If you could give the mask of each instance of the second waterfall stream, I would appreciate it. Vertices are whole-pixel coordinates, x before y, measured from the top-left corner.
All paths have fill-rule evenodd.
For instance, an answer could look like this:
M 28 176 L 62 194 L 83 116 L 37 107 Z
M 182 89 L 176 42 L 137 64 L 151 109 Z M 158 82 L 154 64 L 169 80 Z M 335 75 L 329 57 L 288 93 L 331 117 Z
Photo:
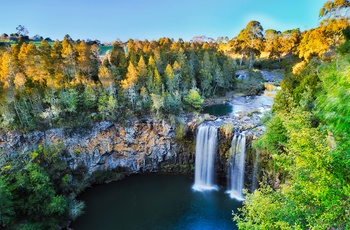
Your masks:
M 239 134 L 235 134 L 232 140 L 231 146 L 231 150 L 230 155 L 228 167 L 229 167 L 228 172 L 229 173 L 228 178 L 228 192 L 230 195 L 230 197 L 239 200 L 244 200 L 243 192 L 244 184 L 245 163 L 246 141 L 246 137 L 244 132 Z

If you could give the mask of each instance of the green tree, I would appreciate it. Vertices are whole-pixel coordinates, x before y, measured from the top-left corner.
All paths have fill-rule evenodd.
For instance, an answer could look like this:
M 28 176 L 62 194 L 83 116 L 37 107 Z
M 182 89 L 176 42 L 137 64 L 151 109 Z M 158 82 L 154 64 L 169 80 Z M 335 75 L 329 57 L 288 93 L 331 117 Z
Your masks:
M 195 110 L 199 110 L 201 108 L 204 101 L 204 99 L 202 99 L 199 93 L 196 89 L 190 89 L 186 97 L 184 97 L 184 101 L 193 109 Z
M 200 88 L 204 96 L 209 96 L 212 92 L 212 88 L 213 88 L 212 84 L 213 80 L 213 76 L 212 74 L 214 67 L 212 62 L 208 51 L 205 51 L 204 54 L 202 64 L 202 68 L 200 71 L 200 78 L 199 76 L 200 82 Z
M 95 111 L 96 106 L 97 108 L 98 94 L 98 90 L 96 85 L 88 84 L 84 89 L 83 96 L 83 102 L 84 108 L 88 109 L 89 110 Z
M 14 211 L 12 193 L 11 195 L 10 187 L 8 183 L 5 178 L 1 177 L 0 178 L 0 226 L 4 228 L 8 226 L 10 226 L 13 221 L 15 213 Z
M 180 87 L 182 92 L 183 91 L 187 91 L 192 85 L 192 80 L 194 77 L 194 73 L 190 66 L 190 64 L 186 54 L 185 53 L 184 49 L 181 47 L 177 52 L 177 54 L 176 61 L 179 66 L 178 67 L 178 71 L 177 75 L 179 75 L 179 82 L 181 82 Z
M 344 55 L 348 53 L 350 53 L 350 26 L 347 27 L 347 28 L 343 30 L 343 34 L 345 38 L 345 42 L 339 47 L 338 47 L 337 51 L 341 54 Z
M 348 104 L 349 96 L 346 92 L 350 87 L 348 66 L 349 62 L 348 55 L 328 63 L 323 63 L 320 67 L 318 59 L 313 59 L 297 73 L 289 76 L 287 87 L 282 85 L 282 94 L 287 94 L 287 105 L 275 108 L 273 117 L 267 125 L 267 130 L 255 145 L 261 152 L 261 161 L 265 163 L 264 173 L 265 181 L 269 181 L 269 185 L 264 185 L 252 194 L 248 194 L 239 215 L 236 213 L 234 218 L 237 222 L 239 229 L 348 229 L 350 221 L 348 208 L 350 204 L 348 198 L 350 193 L 349 160 L 349 129 L 350 125 Z M 294 84 L 292 78 L 296 79 Z M 318 86 L 312 88 L 313 84 Z
M 53 185 L 48 175 L 43 168 L 36 164 L 29 164 L 25 169 L 17 173 L 16 178 L 17 179 L 14 199 L 16 200 L 16 213 L 33 223 L 38 223 L 42 229 L 56 227 L 66 211 L 67 211 L 67 202 L 63 196 L 57 194 L 53 188 Z
M 231 90 L 234 89 L 236 83 L 235 70 L 235 61 L 232 59 L 228 57 L 227 57 L 225 61 L 224 60 L 223 68 L 222 72 L 225 84 L 224 88 L 227 90 Z
M 79 96 L 78 91 L 74 88 L 70 88 L 67 90 L 61 90 L 59 93 L 59 97 L 58 97 L 61 110 L 68 113 L 74 113 L 77 111 L 79 98 L 78 98 Z
M 106 93 L 100 96 L 98 100 L 98 107 L 99 115 L 101 116 L 102 120 L 107 120 L 105 119 L 112 120 L 116 119 L 118 104 L 115 95 Z
M 236 37 L 229 41 L 230 51 L 231 49 L 233 53 L 240 54 L 241 56 L 239 65 L 240 67 L 242 66 L 244 57 L 249 53 L 249 50 L 247 45 L 248 44 L 238 38 Z

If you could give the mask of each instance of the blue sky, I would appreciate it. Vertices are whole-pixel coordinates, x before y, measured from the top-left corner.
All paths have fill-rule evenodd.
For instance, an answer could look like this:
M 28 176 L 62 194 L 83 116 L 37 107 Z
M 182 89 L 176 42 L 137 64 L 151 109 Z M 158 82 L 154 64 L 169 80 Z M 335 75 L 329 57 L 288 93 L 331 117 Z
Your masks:
M 2 7 L 2 11 L 0 15 L 0 33 L 15 33 L 17 25 L 23 25 L 29 30 L 29 37 L 37 34 L 54 39 L 63 39 L 64 35 L 68 34 L 74 39 L 97 39 L 103 42 L 113 42 L 118 38 L 124 41 L 130 39 L 158 39 L 162 37 L 167 37 L 176 39 L 181 38 L 188 41 L 195 36 L 204 35 L 215 39 L 220 36 L 227 36 L 231 38 L 237 35 L 249 21 L 256 20 L 260 22 L 264 29 L 274 29 L 282 31 L 289 29 L 299 28 L 303 30 L 318 27 L 318 12 L 326 0 L 204 0 L 97 0 L 20 0 L 10 1 L 0 0 Z

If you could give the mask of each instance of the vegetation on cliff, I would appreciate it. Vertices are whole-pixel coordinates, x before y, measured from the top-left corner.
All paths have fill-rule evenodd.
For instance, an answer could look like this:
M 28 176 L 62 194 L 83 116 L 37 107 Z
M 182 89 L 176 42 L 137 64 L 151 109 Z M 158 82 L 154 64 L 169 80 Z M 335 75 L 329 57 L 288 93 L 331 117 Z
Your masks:
M 56 229 L 60 226 L 62 227 L 66 224 L 68 219 L 74 219 L 81 215 L 84 207 L 84 203 L 75 199 L 75 198 L 89 183 L 86 176 L 87 168 L 79 167 L 74 170 L 70 169 L 69 162 L 65 161 L 64 157 L 66 153 L 61 144 L 45 147 L 42 146 L 37 150 L 29 154 L 23 154 L 12 160 L 8 159 L 7 164 L 0 169 L 0 226 L 5 229 Z
M 259 141 L 254 144 L 261 152 L 262 160 L 269 163 L 265 167 L 266 172 L 265 179 L 270 184 L 261 184 L 260 188 L 251 194 L 247 194 L 240 214 L 236 213 L 234 218 L 237 222 L 240 229 L 348 229 L 350 221 L 349 209 L 350 205 L 350 179 L 349 175 L 350 169 L 350 141 L 349 137 L 350 129 L 350 95 L 349 46 L 350 40 L 349 27 L 343 31 L 346 41 L 336 50 L 341 43 L 337 40 L 344 25 L 349 26 L 349 16 L 341 14 L 349 8 L 349 1 L 328 1 L 321 10 L 320 16 L 327 17 L 318 28 L 305 32 L 298 49 L 299 55 L 303 60 L 299 63 L 295 64 L 281 84 L 282 90 L 277 95 L 273 109 L 273 116 L 267 123 L 267 130 Z M 334 39 L 332 45 L 325 43 L 326 37 L 324 32 L 334 30 L 330 38 Z

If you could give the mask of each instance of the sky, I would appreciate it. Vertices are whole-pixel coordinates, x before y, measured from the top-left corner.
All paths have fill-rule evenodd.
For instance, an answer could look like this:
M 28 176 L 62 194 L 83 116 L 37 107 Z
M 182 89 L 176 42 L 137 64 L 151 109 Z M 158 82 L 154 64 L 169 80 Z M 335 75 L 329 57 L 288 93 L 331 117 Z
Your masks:
M 118 39 L 125 41 L 129 39 L 150 40 L 157 40 L 163 37 L 168 37 L 176 40 L 180 38 L 188 42 L 195 36 L 206 36 L 216 39 L 221 36 L 233 38 L 252 20 L 259 21 L 264 29 L 274 29 L 282 32 L 289 29 L 300 28 L 301 31 L 317 27 L 319 23 L 318 14 L 320 9 L 327 0 L 14 0 L 0 0 L 2 10 L 0 16 L 0 34 L 5 33 L 10 34 L 15 32 L 18 25 L 25 26 L 29 32 L 28 36 L 40 35 L 45 38 L 49 37 L 54 40 L 62 40 L 67 33 L 75 40 L 80 39 L 100 40 L 102 42 L 112 42 Z

